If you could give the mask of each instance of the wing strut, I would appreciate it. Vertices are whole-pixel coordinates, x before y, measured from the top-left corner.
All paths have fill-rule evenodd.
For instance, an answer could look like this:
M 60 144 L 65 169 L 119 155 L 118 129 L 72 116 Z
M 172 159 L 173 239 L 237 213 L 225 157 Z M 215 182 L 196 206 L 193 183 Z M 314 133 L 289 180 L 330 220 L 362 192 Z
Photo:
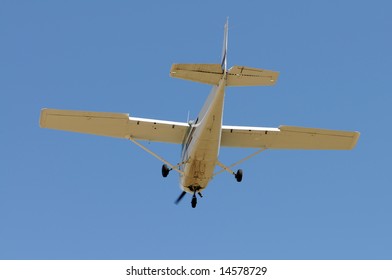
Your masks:
M 180 163 L 176 165 L 172 165 L 172 164 L 161 157 L 143 145 L 131 137 L 128 139 L 138 146 L 162 162 L 168 165 L 171 169 L 176 171 L 182 175 L 184 175 L 184 172 L 180 170 L 179 169 L 178 167 L 185 163 Z
M 240 164 L 247 160 L 248 160 L 253 157 L 266 150 L 268 149 L 266 148 L 262 148 L 260 149 L 259 149 L 250 155 L 234 163 L 229 166 L 224 165 L 224 164 L 219 161 L 217 163 L 222 169 L 214 174 L 213 173 L 213 177 L 222 173 L 225 171 L 226 171 L 231 174 L 235 175 L 236 173 L 230 169 L 233 168 L 235 166 Z

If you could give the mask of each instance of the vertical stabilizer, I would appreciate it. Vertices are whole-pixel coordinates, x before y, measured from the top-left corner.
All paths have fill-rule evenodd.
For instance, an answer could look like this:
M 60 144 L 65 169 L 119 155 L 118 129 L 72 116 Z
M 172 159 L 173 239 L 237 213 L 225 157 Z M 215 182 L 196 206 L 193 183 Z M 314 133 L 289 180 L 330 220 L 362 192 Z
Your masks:
M 228 17 L 227 19 L 224 28 L 224 38 L 223 42 L 222 55 L 221 66 L 225 73 L 227 69 L 227 56 L 228 38 Z

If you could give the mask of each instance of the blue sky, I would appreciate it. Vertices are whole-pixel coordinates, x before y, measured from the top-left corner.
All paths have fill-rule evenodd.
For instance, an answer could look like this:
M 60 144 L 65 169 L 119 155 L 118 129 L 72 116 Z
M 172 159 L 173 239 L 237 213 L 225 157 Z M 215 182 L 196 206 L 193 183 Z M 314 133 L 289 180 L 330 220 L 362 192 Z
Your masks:
M 390 1 L 52 1 L 2 1 L 0 5 L 0 96 L 2 129 L 0 151 L 0 259 L 392 259 L 392 243 L 391 128 L 392 87 L 391 83 L 392 47 Z M 129 113 L 133 116 L 186 122 L 187 115 L 196 116 L 209 92 L 209 86 L 169 78 L 171 63 L 219 63 L 224 25 L 227 15 L 230 19 L 228 64 L 248 66 L 280 71 L 280 77 L 275 87 L 229 88 L 226 95 L 224 123 L 230 125 L 264 126 L 277 127 L 281 124 L 361 131 L 361 137 L 354 151 L 267 151 L 243 164 L 244 180 L 239 185 L 230 174 L 222 174 L 212 181 L 196 209 L 191 209 L 189 195 L 177 207 L 173 202 L 180 193 L 177 174 L 172 173 L 165 180 L 160 173 L 161 163 L 126 140 L 40 129 L 38 123 L 41 107 Z M 172 162 L 179 161 L 180 146 L 155 143 L 148 146 Z M 244 149 L 221 149 L 221 161 L 229 164 L 253 152 Z

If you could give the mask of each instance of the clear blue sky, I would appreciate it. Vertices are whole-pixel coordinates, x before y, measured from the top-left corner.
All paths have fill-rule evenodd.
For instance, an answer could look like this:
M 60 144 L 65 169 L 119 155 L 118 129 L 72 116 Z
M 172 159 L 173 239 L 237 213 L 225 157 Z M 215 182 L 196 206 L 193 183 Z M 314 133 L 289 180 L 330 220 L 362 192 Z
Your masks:
M 392 58 L 391 1 L 80 1 L 2 1 L 0 5 L 0 86 L 1 121 L 0 170 L 0 259 L 392 259 L 391 113 L 392 97 L 391 72 Z M 177 174 L 171 173 L 167 179 L 161 178 L 161 163 L 126 140 L 40 129 L 38 123 L 41 107 L 129 113 L 133 116 L 186 122 L 187 115 L 196 116 L 209 92 L 209 86 L 169 78 L 171 63 L 219 63 L 224 25 L 227 15 L 230 19 L 228 63 L 281 71 L 276 87 L 228 88 L 225 104 L 224 124 L 232 125 L 265 126 L 276 127 L 282 124 L 361 131 L 361 137 L 354 151 L 267 151 L 243 164 L 244 180 L 239 185 L 229 173 L 218 176 L 210 184 L 195 210 L 191 208 L 189 195 L 177 207 L 173 202 L 180 193 Z M 179 161 L 180 147 L 168 144 L 149 144 L 151 148 L 174 163 Z M 222 149 L 221 160 L 229 164 L 252 152 L 244 149 Z

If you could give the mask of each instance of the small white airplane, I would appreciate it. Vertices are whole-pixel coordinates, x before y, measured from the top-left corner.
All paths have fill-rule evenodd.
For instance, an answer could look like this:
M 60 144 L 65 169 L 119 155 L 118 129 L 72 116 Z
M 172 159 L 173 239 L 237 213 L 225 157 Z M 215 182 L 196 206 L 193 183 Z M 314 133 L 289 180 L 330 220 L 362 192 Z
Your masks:
M 195 209 L 197 202 L 196 192 L 202 198 L 202 192 L 213 177 L 225 171 L 231 173 L 239 183 L 242 179 L 244 172 L 240 169 L 235 172 L 231 169 L 237 165 L 267 149 L 339 150 L 348 150 L 354 148 L 359 137 L 359 132 L 354 132 L 281 125 L 277 128 L 234 126 L 222 125 L 225 92 L 225 88 L 229 86 L 268 86 L 276 84 L 279 72 L 240 66 L 234 66 L 227 70 L 228 21 L 224 27 L 224 38 L 221 64 L 173 64 L 169 76 L 212 85 L 212 90 L 196 120 L 188 123 L 130 117 L 127 113 L 117 113 L 93 112 L 50 109 L 41 109 L 40 127 L 128 139 L 164 163 L 162 167 L 162 176 L 166 178 L 171 170 L 177 171 L 180 176 L 180 186 L 182 192 L 176 201 L 176 205 L 188 192 L 192 195 L 191 206 Z M 182 144 L 182 151 L 180 163 L 173 165 L 149 149 L 137 140 L 162 142 Z M 256 152 L 229 166 L 220 162 L 218 158 L 220 147 L 259 148 Z M 216 165 L 222 168 L 218 172 L 214 172 Z

